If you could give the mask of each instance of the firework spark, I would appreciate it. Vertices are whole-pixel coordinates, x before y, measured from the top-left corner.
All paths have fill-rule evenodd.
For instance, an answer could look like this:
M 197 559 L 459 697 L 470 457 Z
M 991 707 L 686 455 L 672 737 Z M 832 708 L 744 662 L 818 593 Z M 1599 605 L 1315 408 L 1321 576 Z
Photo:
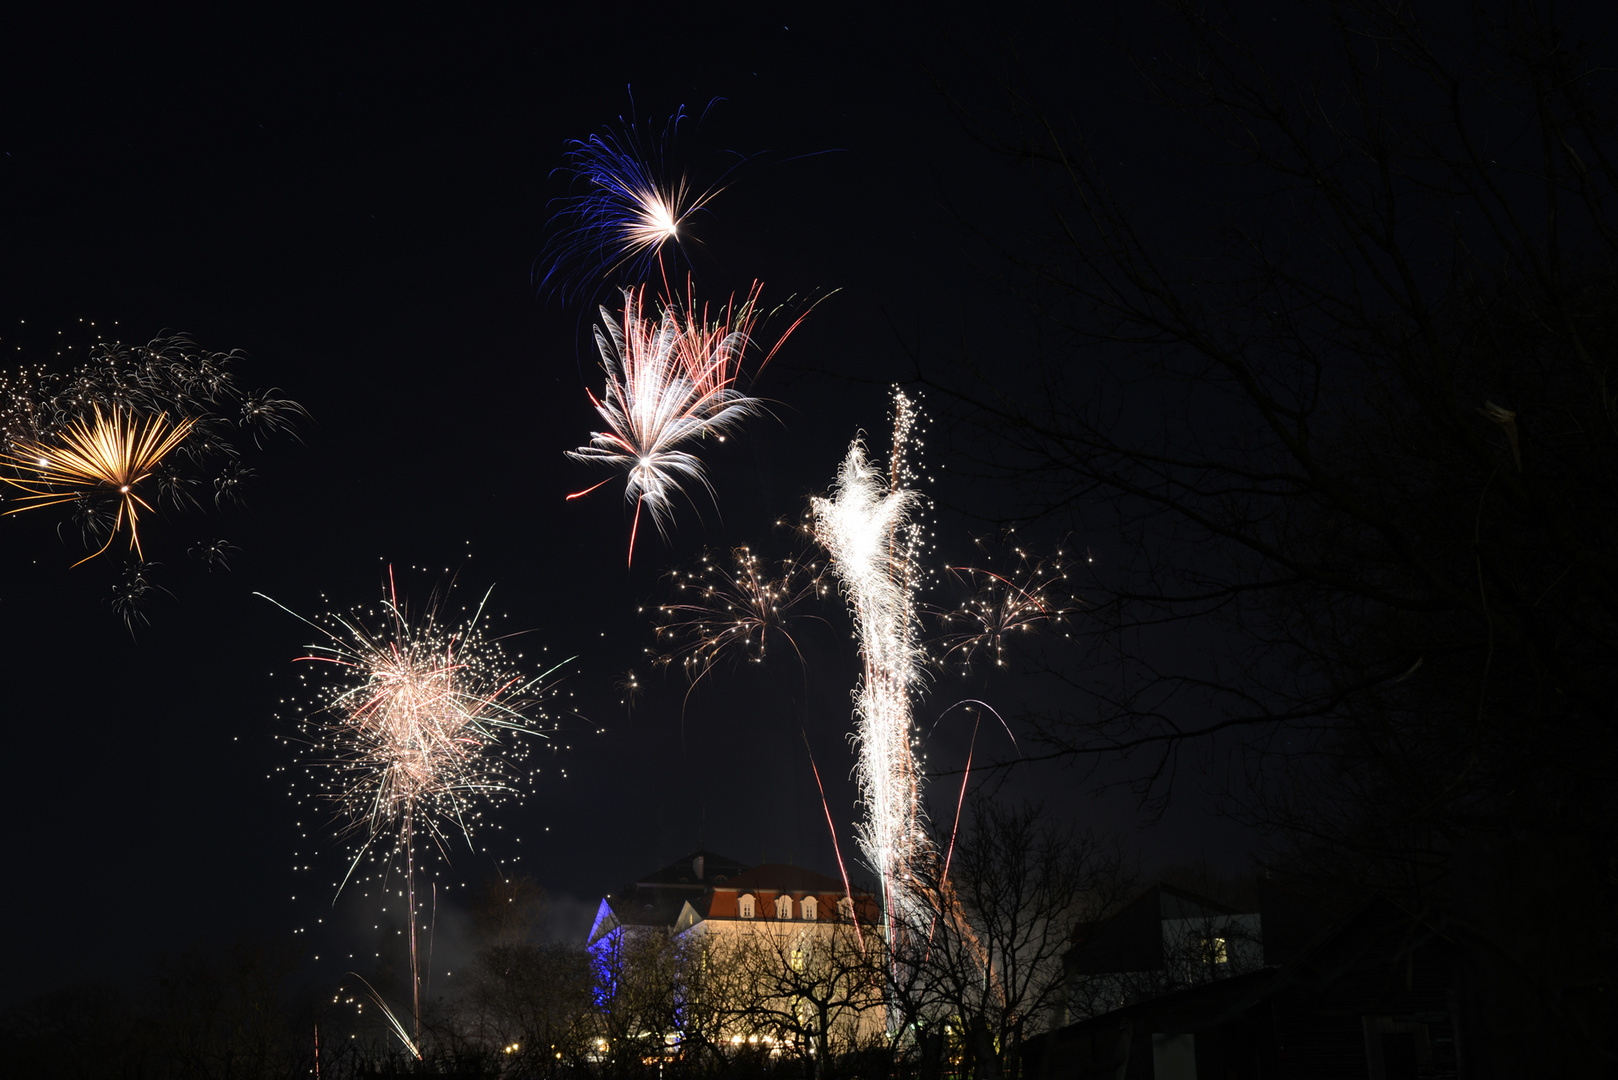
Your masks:
M 223 467 L 215 485 L 219 502 L 235 497 L 242 475 L 242 448 L 232 442 L 237 432 L 250 431 L 257 446 L 276 435 L 296 435 L 296 422 L 307 413 L 297 402 L 275 396 L 279 390 L 243 390 L 236 382 L 232 367 L 245 356 L 238 350 L 223 352 L 201 349 L 185 334 L 168 334 L 137 346 L 100 339 L 88 344 L 86 361 L 67 371 L 53 372 L 40 365 L 0 374 L 0 432 L 10 444 L 23 439 L 48 442 L 75 421 L 88 419 L 94 407 L 142 418 L 165 414 L 191 420 L 194 432 L 159 474 L 159 494 L 178 507 L 194 503 L 185 491 L 194 481 L 168 468 L 177 459 L 201 467 Z
M 465 838 L 469 849 L 481 806 L 517 794 L 528 747 L 522 736 L 539 735 L 545 682 L 562 664 L 530 679 L 519 675 L 481 625 L 488 594 L 463 626 L 453 627 L 440 622 L 435 611 L 413 620 L 398 600 L 390 571 L 379 628 L 359 613 L 305 622 L 325 635 L 301 660 L 329 665 L 341 675 L 327 684 L 303 722 L 310 764 L 320 766 L 319 792 L 337 808 L 341 835 L 353 841 L 354 853 L 338 893 L 369 854 L 385 871 L 402 858 L 419 1044 L 419 979 L 415 896 L 417 835 L 425 834 L 444 857 L 455 833 Z
M 773 564 L 762 559 L 745 545 L 722 558 L 706 551 L 695 569 L 671 572 L 676 594 L 675 602 L 659 606 L 657 638 L 670 649 L 657 659 L 664 666 L 678 661 L 693 686 L 725 658 L 763 663 L 771 637 L 779 637 L 803 660 L 788 625 L 802 618 L 819 618 L 803 613 L 799 608 L 826 590 L 820 565 L 799 555 Z
M 916 416 L 913 405 L 896 390 L 893 451 L 886 477 L 868 462 L 863 441 L 856 438 L 840 468 L 832 497 L 812 500 L 813 534 L 826 550 L 852 611 L 863 663 L 862 681 L 856 696 L 858 759 L 856 770 L 865 814 L 858 830 L 862 850 L 882 881 L 885 911 L 890 919 L 906 914 L 912 906 L 911 868 L 930 850 L 919 801 L 920 774 L 914 748 L 910 695 L 921 680 L 922 651 L 918 643 L 914 596 L 918 577 L 919 531 L 912 516 L 922 503 L 905 457 Z
M 540 285 L 566 300 L 569 294 L 581 292 L 620 273 L 630 280 L 643 280 L 666 247 L 679 248 L 690 220 L 722 191 L 729 169 L 709 186 L 697 186 L 671 164 L 681 124 L 689 121 L 682 107 L 669 120 L 659 137 L 647 137 L 633 121 L 573 143 L 561 172 L 571 175 L 577 193 L 565 199 L 554 219 L 555 229 L 541 260 L 550 266 Z
M 0 467 L 6 481 L 29 492 L 17 509 L 59 504 L 78 528 L 90 560 L 107 551 L 126 523 L 137 555 L 123 585 L 114 585 L 112 605 L 131 630 L 146 619 L 145 605 L 168 590 L 157 584 L 156 561 L 146 562 L 139 528 L 141 511 L 167 507 L 177 511 L 199 510 L 211 473 L 215 505 L 240 501 L 255 470 L 247 463 L 252 450 L 240 436 L 249 432 L 259 450 L 276 437 L 292 435 L 304 409 L 275 390 L 248 390 L 237 385 L 232 368 L 244 354 L 202 349 L 184 334 L 165 334 L 140 346 L 105 339 L 95 323 L 81 319 L 74 335 L 56 334 L 58 366 L 34 364 L 0 374 Z M 220 538 L 199 554 L 211 568 L 226 569 L 234 546 Z M 148 435 L 152 437 L 146 463 L 138 460 Z
M 134 489 L 152 475 L 164 458 L 184 442 L 195 424 L 189 418 L 171 426 L 165 413 L 149 418 L 143 424 L 117 408 L 105 416 L 96 404 L 93 424 L 81 419 L 71 421 L 52 439 L 40 441 L 21 437 L 12 443 L 12 452 L 0 453 L 0 460 L 24 475 L 0 476 L 0 480 L 27 493 L 18 500 L 26 504 L 6 513 L 10 514 L 59 504 L 110 496 L 118 504 L 117 515 L 107 539 L 99 550 L 78 562 L 76 566 L 103 553 L 127 521 L 131 548 L 144 560 L 138 534 L 138 508 L 153 509 Z
M 1014 530 L 1008 530 L 997 551 L 980 538 L 975 544 L 984 556 L 980 566 L 953 566 L 945 568 L 973 593 L 955 609 L 937 612 L 945 630 L 937 642 L 942 651 L 941 662 L 967 667 L 980 658 L 989 659 L 996 668 L 1005 666 L 1008 640 L 1046 626 L 1061 626 L 1077 608 L 1069 580 L 1070 561 L 1063 550 L 1038 558 L 1017 544 Z
M 646 309 L 643 289 L 625 291 L 622 317 L 601 308 L 603 326 L 594 331 L 607 381 L 602 398 L 589 397 L 608 430 L 592 433 L 591 444 L 566 453 L 579 461 L 604 463 L 628 470 L 626 500 L 635 504 L 629 556 L 631 561 L 642 507 L 665 537 L 673 514 L 673 495 L 685 492 L 681 482 L 698 482 L 713 495 L 700 458 L 683 447 L 710 435 L 721 441 L 740 421 L 763 410 L 762 402 L 735 389 L 738 367 L 753 319 L 755 290 L 748 302 L 728 308 L 723 326 L 706 323 L 688 310 L 683 315 L 667 307 Z M 602 485 L 568 496 L 575 499 Z

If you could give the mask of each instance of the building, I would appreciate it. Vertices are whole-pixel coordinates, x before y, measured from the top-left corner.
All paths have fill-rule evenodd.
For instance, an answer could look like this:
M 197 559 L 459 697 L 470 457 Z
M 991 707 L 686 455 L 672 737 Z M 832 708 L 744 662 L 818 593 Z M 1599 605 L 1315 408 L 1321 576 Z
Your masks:
M 673 932 L 686 905 L 693 903 L 705 910 L 714 889 L 747 870 L 742 862 L 703 849 L 617 889 L 602 898 L 586 942 L 593 952 L 599 952 L 604 943 L 611 944 L 625 931 L 632 933 L 651 931 Z
M 616 992 L 615 979 L 635 947 L 665 941 L 669 976 L 677 983 L 666 1044 L 672 1047 L 698 1042 L 775 1055 L 786 1052 L 810 1056 L 840 1052 L 884 1038 L 886 1021 L 879 983 L 881 949 L 867 951 L 866 936 L 876 933 L 879 905 L 869 890 L 846 888 L 842 880 L 802 867 L 779 863 L 749 867 L 704 849 L 603 896 L 587 941 L 596 961 L 604 1007 Z
M 1259 912 L 1239 912 L 1213 900 L 1167 884 L 1156 884 L 1145 890 L 1113 916 L 1101 921 L 1079 924 L 1073 932 L 1072 946 L 1063 957 L 1067 1022 L 1085 1019 L 1166 993 L 1254 971 L 1264 966 L 1263 923 Z
M 1453 937 L 1436 921 L 1408 912 L 1384 898 L 1374 898 L 1335 926 L 1319 926 L 1309 945 L 1269 948 L 1268 965 L 1136 1000 L 1028 1040 L 1023 1049 L 1024 1075 L 1031 1080 L 1153 1080 L 1268 1080 L 1301 1076 L 1350 1080 L 1442 1080 L 1463 1075 L 1459 1039 L 1458 955 Z
M 618 889 L 602 898 L 586 942 L 593 951 L 622 934 L 652 931 L 679 934 L 701 925 L 704 933 L 772 923 L 829 923 L 859 915 L 859 923 L 876 923 L 878 916 L 877 900 L 869 890 L 854 888 L 851 896 L 841 880 L 791 864 L 764 864 L 750 868 L 736 860 L 702 849 Z
M 841 880 L 805 868 L 786 864 L 764 864 L 717 881 L 699 897 L 687 900 L 672 926 L 676 934 L 699 926 L 706 933 L 733 932 L 766 923 L 817 923 L 852 918 L 858 901 L 861 923 L 876 922 L 875 898 L 860 889 L 850 898 Z

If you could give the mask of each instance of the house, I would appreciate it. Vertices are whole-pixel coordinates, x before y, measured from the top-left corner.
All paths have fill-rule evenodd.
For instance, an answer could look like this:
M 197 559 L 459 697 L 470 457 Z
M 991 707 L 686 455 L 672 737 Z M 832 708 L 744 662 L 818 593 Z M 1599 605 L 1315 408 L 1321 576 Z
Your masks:
M 1063 957 L 1067 1022 L 1082 1020 L 1179 989 L 1219 980 L 1259 969 L 1264 963 L 1261 914 L 1254 912 L 1239 912 L 1213 900 L 1167 884 L 1156 884 L 1145 890 L 1106 920 L 1078 924 L 1072 935 L 1072 946 Z
M 1031 1080 L 1180 1080 L 1260 1080 L 1298 1076 L 1350 1080 L 1443 1080 L 1461 1075 L 1458 1005 L 1458 949 L 1441 923 L 1409 912 L 1384 898 L 1374 898 L 1304 947 L 1268 949 L 1271 965 L 1191 985 L 1085 1018 L 1028 1040 L 1023 1049 L 1024 1075 Z
M 672 932 L 685 906 L 693 902 L 705 908 L 714 888 L 743 873 L 746 868 L 741 862 L 700 848 L 690 855 L 625 885 L 602 898 L 587 938 L 587 944 L 598 956 L 604 945 L 615 944 L 623 932 L 633 933 L 653 930 Z
M 809 1055 L 838 1052 L 879 1039 L 884 1034 L 886 1014 L 870 966 L 866 937 L 875 932 L 880 907 L 870 890 L 847 888 L 843 880 L 787 863 L 749 867 L 702 849 L 602 898 L 587 943 L 596 961 L 603 1005 L 612 996 L 629 944 L 656 936 L 677 945 L 670 956 L 675 1029 L 664 1034 L 669 1047 L 678 1047 L 697 1029 L 705 1040 L 772 1053 L 787 1049 Z
M 729 932 L 766 923 L 817 923 L 852 918 L 857 908 L 862 924 L 875 922 L 878 914 L 875 898 L 867 891 L 856 889 L 852 898 L 841 880 L 801 867 L 784 864 L 763 864 L 717 882 L 700 897 L 688 899 L 672 926 L 676 934 L 701 925 L 704 933 Z
M 701 849 L 613 892 L 602 898 L 586 941 L 592 950 L 623 932 L 659 931 L 680 934 L 702 923 L 705 931 L 775 922 L 818 923 L 850 918 L 858 911 L 860 923 L 876 922 L 878 914 L 877 900 L 869 890 L 854 888 L 851 895 L 842 880 L 791 864 L 766 864 L 749 868 L 738 861 Z

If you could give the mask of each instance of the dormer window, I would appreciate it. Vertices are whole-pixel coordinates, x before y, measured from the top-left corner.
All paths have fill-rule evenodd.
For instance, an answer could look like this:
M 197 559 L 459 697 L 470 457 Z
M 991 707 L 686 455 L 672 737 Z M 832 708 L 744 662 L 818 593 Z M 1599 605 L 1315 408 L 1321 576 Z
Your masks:
M 800 903 L 801 916 L 804 920 L 813 921 L 818 918 L 818 900 L 813 896 L 805 896 Z
M 782 895 L 777 898 L 775 902 L 775 914 L 777 919 L 788 920 L 792 919 L 792 900 L 790 896 L 786 895 Z
M 756 898 L 751 894 L 743 894 L 738 899 L 738 914 L 740 918 L 751 919 L 755 917 L 755 908 Z
M 851 898 L 846 896 L 841 898 L 837 902 L 837 909 L 840 916 L 845 919 L 852 920 L 854 916 L 854 904 Z

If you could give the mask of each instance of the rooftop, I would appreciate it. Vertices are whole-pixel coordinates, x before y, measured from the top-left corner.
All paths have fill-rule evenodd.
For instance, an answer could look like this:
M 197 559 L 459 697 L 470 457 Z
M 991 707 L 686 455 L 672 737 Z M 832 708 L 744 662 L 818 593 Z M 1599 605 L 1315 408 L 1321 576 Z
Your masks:
M 725 881 L 744 871 L 746 867 L 743 862 L 703 849 L 699 849 L 636 881 L 634 887 L 665 888 L 692 890 L 700 890 Z
M 733 876 L 723 883 L 723 888 L 741 891 L 762 890 L 776 892 L 804 892 L 841 894 L 846 890 L 842 880 L 796 865 L 766 863 Z
M 709 894 L 715 883 L 725 881 L 746 868 L 741 862 L 704 849 L 698 850 L 634 882 L 620 887 L 604 898 L 620 924 L 638 926 L 667 926 L 675 923 L 684 904 Z

